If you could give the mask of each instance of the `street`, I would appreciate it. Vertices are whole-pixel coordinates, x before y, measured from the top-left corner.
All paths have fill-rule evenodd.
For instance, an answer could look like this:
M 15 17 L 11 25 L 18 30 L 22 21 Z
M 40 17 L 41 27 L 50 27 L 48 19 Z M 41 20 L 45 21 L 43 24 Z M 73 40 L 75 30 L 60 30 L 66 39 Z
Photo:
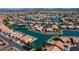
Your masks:
M 9 40 L 9 38 L 7 38 L 4 36 L 0 34 L 0 38 L 8 43 L 8 46 L 1 48 L 0 51 L 3 51 L 7 49 L 7 48 L 14 47 L 22 51 L 27 51 L 23 49 L 22 46 L 14 42 Z

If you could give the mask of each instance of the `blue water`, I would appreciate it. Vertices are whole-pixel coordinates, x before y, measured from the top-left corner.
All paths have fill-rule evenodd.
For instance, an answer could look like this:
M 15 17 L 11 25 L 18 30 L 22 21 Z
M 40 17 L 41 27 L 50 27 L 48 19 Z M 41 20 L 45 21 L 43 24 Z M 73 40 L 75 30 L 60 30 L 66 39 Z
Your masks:
M 63 31 L 63 34 L 44 34 L 36 32 L 29 30 L 26 28 L 17 28 L 17 24 L 21 22 L 16 22 L 10 26 L 12 27 L 12 28 L 17 31 L 24 33 L 25 35 L 29 35 L 33 36 L 37 38 L 38 39 L 31 43 L 36 46 L 40 46 L 40 45 L 44 43 L 42 42 L 45 42 L 51 38 L 51 37 L 56 36 L 75 36 L 79 37 L 79 31 L 66 30 Z M 54 22 L 60 22 L 60 17 L 56 17 L 54 20 Z M 25 21 L 32 21 L 32 19 L 25 19 Z
M 27 34 L 33 36 L 37 38 L 38 39 L 31 43 L 34 44 L 36 46 L 41 46 L 39 45 L 43 44 L 43 42 L 47 41 L 49 39 L 53 36 L 55 35 L 52 34 L 43 34 L 29 30 L 26 28 L 17 28 L 17 24 L 16 26 L 17 23 L 13 24 L 10 26 L 15 30 L 23 33 L 27 35 Z M 54 34 L 56 35 L 58 34 Z
M 59 24 L 60 20 L 60 17 L 56 16 L 53 20 L 53 22 L 58 22 Z
M 79 30 L 74 31 L 72 30 L 67 30 L 63 31 L 63 32 L 62 36 L 74 36 L 79 37 Z
M 44 44 L 42 43 L 50 39 L 51 37 L 56 36 L 61 36 L 59 35 L 64 36 L 75 36 L 79 37 L 79 31 L 74 31 L 70 30 L 72 31 L 68 30 L 63 31 L 63 34 L 43 34 L 29 30 L 26 28 L 15 28 L 17 27 L 16 23 L 17 24 L 16 22 L 15 24 L 11 25 L 14 30 L 21 32 L 27 35 L 27 34 L 33 36 L 37 38 L 38 39 L 31 43 L 34 44 L 36 46 L 41 46 L 39 45 Z

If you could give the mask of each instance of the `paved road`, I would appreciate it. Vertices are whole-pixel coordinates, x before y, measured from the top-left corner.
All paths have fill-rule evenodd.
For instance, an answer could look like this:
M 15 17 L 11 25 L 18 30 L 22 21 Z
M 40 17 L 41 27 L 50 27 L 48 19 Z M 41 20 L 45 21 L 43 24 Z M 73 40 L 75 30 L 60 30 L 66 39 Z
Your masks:
M 4 41 L 8 42 L 9 45 L 1 49 L 0 50 L 1 51 L 3 51 L 10 47 L 15 47 L 20 50 L 22 51 L 26 51 L 22 48 L 22 46 L 14 42 L 9 40 L 9 38 L 7 38 L 4 36 L 0 34 L 0 39 L 4 40 Z

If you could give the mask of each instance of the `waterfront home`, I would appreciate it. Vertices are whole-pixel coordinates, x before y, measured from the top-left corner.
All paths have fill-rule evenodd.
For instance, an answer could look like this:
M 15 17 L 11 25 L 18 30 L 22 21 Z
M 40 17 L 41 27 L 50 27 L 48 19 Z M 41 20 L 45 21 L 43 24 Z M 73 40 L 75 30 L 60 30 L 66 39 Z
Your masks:
M 58 25 L 52 25 L 53 29 L 59 29 Z
M 65 42 L 70 41 L 69 37 L 61 36 L 60 39 L 64 41 L 62 42 Z
M 45 30 L 49 31 L 53 31 L 53 29 L 52 28 L 48 28 Z
M 67 29 L 67 27 L 68 26 L 64 25 L 59 26 L 63 29 Z
M 42 31 L 43 29 L 43 27 L 38 27 L 36 28 L 38 31 Z
M 49 46 L 51 47 L 47 48 L 47 51 L 61 51 L 61 49 L 60 49 L 56 46 Z
M 64 50 L 65 46 L 64 48 L 64 43 L 63 43 L 60 41 L 52 41 L 51 43 L 52 45 L 46 49 L 49 51 L 60 51 Z
M 74 29 L 76 27 L 73 25 L 68 25 L 69 30 L 70 29 Z
M 64 50 L 65 46 L 64 48 L 64 43 L 60 41 L 59 41 L 55 44 L 62 50 Z
M 79 29 L 79 25 L 74 26 L 78 29 Z
M 31 36 L 25 35 L 27 36 L 25 36 L 19 39 L 22 40 L 20 41 L 27 43 L 27 42 L 31 42 L 35 39 Z

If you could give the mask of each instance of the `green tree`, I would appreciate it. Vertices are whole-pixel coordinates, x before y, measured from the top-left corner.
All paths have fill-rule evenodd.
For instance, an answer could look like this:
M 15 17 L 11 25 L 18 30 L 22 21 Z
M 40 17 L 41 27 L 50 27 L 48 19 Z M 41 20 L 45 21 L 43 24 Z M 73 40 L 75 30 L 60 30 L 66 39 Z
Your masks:
M 36 51 L 42 51 L 42 46 L 37 46 L 35 47 Z
M 28 42 L 26 43 L 25 44 L 30 47 L 34 47 L 32 43 Z

